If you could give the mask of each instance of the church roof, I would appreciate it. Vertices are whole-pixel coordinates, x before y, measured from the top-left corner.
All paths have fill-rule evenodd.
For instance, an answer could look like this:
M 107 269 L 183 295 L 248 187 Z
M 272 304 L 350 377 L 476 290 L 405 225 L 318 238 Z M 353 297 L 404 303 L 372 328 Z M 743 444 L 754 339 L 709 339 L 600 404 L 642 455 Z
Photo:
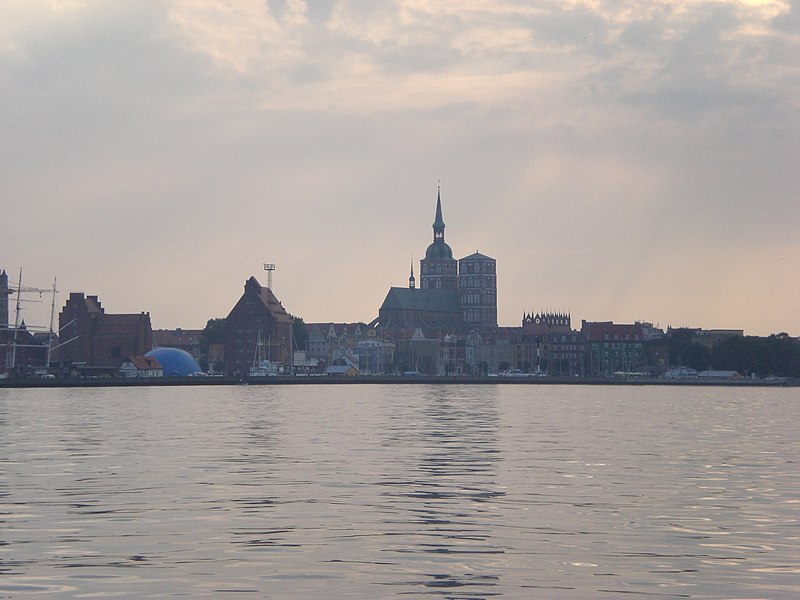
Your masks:
M 430 244 L 426 250 L 425 257 L 426 260 L 453 260 L 453 254 L 449 245 L 442 240 L 436 240 Z
M 425 260 L 453 260 L 453 256 L 452 251 L 448 244 L 444 241 L 444 236 L 445 224 L 443 220 L 440 189 L 437 193 L 437 198 L 435 218 L 433 225 L 434 236 L 433 241 L 428 247 L 425 254 Z
M 436 207 L 435 220 L 433 224 L 433 228 L 435 232 L 439 231 L 443 232 L 445 228 L 445 224 L 443 220 L 441 204 L 441 198 L 440 189 L 437 192 L 437 203 Z
M 458 331 L 463 328 L 460 311 L 458 289 L 416 289 L 391 287 L 380 309 L 379 324 L 385 330 L 402 330 L 422 328 L 430 332 L 445 331 Z
M 476 252 L 459 260 L 463 261 L 494 261 L 495 259 L 482 254 L 476 251 Z
M 430 312 L 456 312 L 460 310 L 458 289 L 418 289 L 391 287 L 382 305 L 380 310 L 410 310 Z

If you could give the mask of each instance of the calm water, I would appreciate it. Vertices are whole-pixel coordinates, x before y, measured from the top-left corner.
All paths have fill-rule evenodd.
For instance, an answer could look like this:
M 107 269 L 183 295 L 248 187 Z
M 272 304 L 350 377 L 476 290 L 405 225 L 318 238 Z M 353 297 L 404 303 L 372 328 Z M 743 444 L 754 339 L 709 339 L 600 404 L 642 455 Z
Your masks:
M 651 596 L 673 598 L 800 598 L 800 398 L 796 390 L 547 386 L 407 386 L 218 387 L 55 390 L 0 390 L 0 598 L 39 597 L 432 598 L 603 598 Z

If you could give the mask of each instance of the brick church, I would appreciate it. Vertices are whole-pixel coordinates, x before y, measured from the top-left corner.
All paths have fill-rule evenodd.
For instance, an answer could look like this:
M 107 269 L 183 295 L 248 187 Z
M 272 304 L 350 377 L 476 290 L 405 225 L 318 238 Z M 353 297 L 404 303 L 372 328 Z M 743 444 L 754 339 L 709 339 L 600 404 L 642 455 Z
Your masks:
M 432 243 L 428 246 L 424 258 L 420 260 L 420 284 L 418 288 L 412 264 L 408 288 L 391 287 L 380 309 L 376 324 L 385 331 L 420 330 L 426 334 L 464 333 L 472 330 L 481 331 L 490 331 L 497 328 L 497 291 L 496 260 L 477 252 L 456 261 L 452 250 L 445 240 L 445 225 L 442 211 L 441 194 L 439 189 L 437 196 Z

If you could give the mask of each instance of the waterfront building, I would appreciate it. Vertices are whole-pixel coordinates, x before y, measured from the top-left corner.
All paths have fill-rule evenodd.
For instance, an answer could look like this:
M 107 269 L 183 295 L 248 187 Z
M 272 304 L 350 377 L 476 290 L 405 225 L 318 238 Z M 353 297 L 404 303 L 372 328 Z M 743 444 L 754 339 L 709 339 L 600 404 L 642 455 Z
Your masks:
M 386 332 L 399 333 L 400 329 L 409 332 L 421 328 L 427 338 L 452 334 L 466 335 L 470 330 L 489 330 L 497 327 L 497 276 L 495 259 L 477 252 L 458 260 L 454 259 L 452 250 L 445 240 L 445 223 L 443 217 L 440 189 L 437 194 L 433 232 L 433 239 L 420 262 L 420 286 L 417 287 L 412 264 L 408 288 L 391 287 L 379 311 L 379 318 L 372 324 L 379 326 Z
M 131 356 L 126 359 L 119 368 L 119 372 L 122 377 L 131 378 L 140 378 L 163 377 L 163 367 L 156 358 L 145 356 Z
M 523 373 L 557 376 L 585 375 L 584 360 L 585 345 L 581 333 L 572 329 L 570 313 L 542 311 L 538 313 L 523 313 L 521 326 L 513 336 L 514 347 L 513 368 Z
M 475 251 L 475 253 L 459 260 L 458 288 L 463 321 L 465 326 L 482 330 L 493 329 L 497 327 L 497 291 L 496 260 Z
M 130 356 L 143 355 L 152 348 L 152 331 L 149 312 L 118 314 L 107 313 L 96 295 L 85 296 L 82 292 L 72 292 L 59 315 L 59 329 L 61 344 L 59 351 L 59 362 L 67 372 L 92 370 L 93 374 L 116 375 L 120 366 Z
M 466 337 L 475 331 L 481 336 L 490 334 L 497 329 L 497 276 L 495 259 L 477 252 L 458 260 L 453 257 L 453 251 L 445 240 L 445 225 L 442 208 L 441 191 L 437 190 L 433 235 L 433 239 L 420 262 L 419 286 L 417 286 L 412 263 L 408 288 L 391 286 L 380 308 L 378 317 L 369 326 L 380 329 L 382 338 L 395 343 L 395 369 L 421 370 L 429 374 L 449 372 L 471 372 L 481 368 L 482 359 L 477 358 L 483 343 L 471 343 L 467 352 Z M 449 348 L 444 347 L 445 338 L 451 340 Z
M 363 322 L 349 323 L 321 322 L 305 323 L 307 356 L 320 361 L 325 365 L 331 365 L 343 354 L 351 354 L 359 342 L 375 338 L 375 332 L 369 328 Z
M 585 374 L 584 356 L 585 346 L 581 333 L 572 329 L 572 318 L 570 313 L 542 311 L 538 313 L 527 313 L 522 315 L 522 325 L 519 332 L 515 337 L 514 367 L 524 373 L 532 373 L 562 377 Z
M 247 375 L 255 362 L 267 361 L 289 367 L 293 358 L 292 317 L 284 308 L 270 288 L 261 286 L 255 277 L 249 277 L 244 286 L 244 292 L 225 320 L 224 329 L 224 372 L 230 375 Z
M 586 344 L 586 356 L 585 361 L 586 375 L 597 376 L 611 376 L 615 374 L 626 374 L 644 372 L 647 366 L 643 332 L 641 323 L 627 324 L 616 324 L 610 321 L 604 322 L 589 322 L 582 320 L 581 334 Z

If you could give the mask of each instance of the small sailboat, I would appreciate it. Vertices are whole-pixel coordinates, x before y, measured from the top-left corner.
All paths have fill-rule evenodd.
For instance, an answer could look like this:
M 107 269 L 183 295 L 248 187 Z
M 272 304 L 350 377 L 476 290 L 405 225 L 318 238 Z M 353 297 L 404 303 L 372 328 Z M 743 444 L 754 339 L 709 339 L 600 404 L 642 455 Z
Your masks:
M 264 344 L 259 331 L 253 362 L 249 372 L 249 376 L 254 377 L 274 376 L 282 374 L 283 370 L 281 363 L 272 362 L 269 355 L 270 341 L 268 338 L 267 347 L 267 357 L 264 356 Z

